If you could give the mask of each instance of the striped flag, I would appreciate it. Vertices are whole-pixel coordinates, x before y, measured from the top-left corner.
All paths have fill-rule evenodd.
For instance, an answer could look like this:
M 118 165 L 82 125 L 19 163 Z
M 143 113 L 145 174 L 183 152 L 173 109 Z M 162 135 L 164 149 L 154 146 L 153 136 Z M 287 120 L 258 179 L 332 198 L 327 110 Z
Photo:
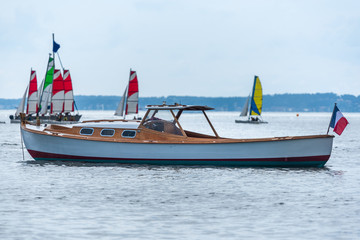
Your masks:
M 330 124 L 330 127 L 334 129 L 332 130 L 339 135 L 341 135 L 345 128 L 348 124 L 348 122 L 347 120 L 340 111 L 336 105 L 335 105 Z

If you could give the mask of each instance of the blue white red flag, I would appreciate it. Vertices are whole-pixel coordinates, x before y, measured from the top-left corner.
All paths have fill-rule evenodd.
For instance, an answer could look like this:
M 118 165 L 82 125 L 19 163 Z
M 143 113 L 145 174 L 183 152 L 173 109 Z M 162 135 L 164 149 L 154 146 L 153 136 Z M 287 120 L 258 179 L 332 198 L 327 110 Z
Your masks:
M 331 120 L 330 125 L 331 128 L 333 128 L 333 131 L 339 135 L 341 135 L 345 128 L 348 124 L 348 122 L 347 120 L 340 111 L 336 105 L 335 105 Z

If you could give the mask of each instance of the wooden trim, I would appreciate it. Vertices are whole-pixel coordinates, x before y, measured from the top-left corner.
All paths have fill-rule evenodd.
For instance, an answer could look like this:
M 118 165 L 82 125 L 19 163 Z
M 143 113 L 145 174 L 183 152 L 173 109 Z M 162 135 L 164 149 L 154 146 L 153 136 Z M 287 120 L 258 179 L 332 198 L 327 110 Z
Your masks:
M 177 114 L 176 117 L 178 121 L 180 117 L 183 111 L 184 110 L 180 109 Z
M 189 130 L 185 130 L 186 134 L 188 137 L 201 138 L 216 139 L 217 139 L 216 136 L 204 134 L 199 133 L 190 131 Z
M 80 122 L 83 123 L 90 123 L 95 122 L 93 123 L 100 122 L 142 122 L 139 120 L 133 120 L 117 119 L 103 119 L 99 120 L 87 120 Z
M 187 137 L 187 136 L 185 132 L 180 124 L 172 110 L 170 108 L 170 111 L 174 119 L 178 125 L 183 135 L 183 136 Z
M 147 110 L 147 111 L 144 116 L 142 120 L 141 121 L 139 126 L 143 125 L 150 111 L 151 110 Z
M 335 135 L 320 135 L 298 136 L 279 137 L 267 138 L 245 139 L 217 138 L 210 138 L 188 137 L 161 132 L 141 127 L 137 129 L 117 129 L 114 137 L 101 137 L 99 133 L 102 128 L 94 128 L 94 135 L 90 136 L 80 135 L 79 130 L 83 127 L 77 127 L 59 130 L 61 129 L 54 130 L 53 127 L 48 127 L 42 130 L 32 129 L 27 127 L 25 122 L 23 122 L 20 127 L 25 131 L 37 134 L 55 137 L 67 138 L 92 141 L 113 142 L 125 143 L 160 144 L 212 144 L 235 143 L 265 142 L 297 140 L 305 139 L 326 138 L 333 138 Z M 137 130 L 136 138 L 131 139 L 129 138 L 122 138 L 121 135 L 116 133 L 123 131 L 124 130 Z
M 202 110 L 203 113 L 208 122 L 214 133 L 217 138 L 220 138 L 212 124 L 204 110 Z

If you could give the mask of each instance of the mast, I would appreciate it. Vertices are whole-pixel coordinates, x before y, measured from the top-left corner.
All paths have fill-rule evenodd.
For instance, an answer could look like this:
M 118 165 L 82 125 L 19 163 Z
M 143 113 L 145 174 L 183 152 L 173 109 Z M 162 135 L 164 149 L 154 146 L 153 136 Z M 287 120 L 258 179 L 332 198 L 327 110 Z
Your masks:
M 58 50 L 60 47 L 60 45 L 59 44 L 55 42 L 54 37 L 54 33 L 52 34 L 53 40 L 53 56 L 55 60 L 55 53 L 57 53 L 58 58 L 62 69 L 64 73 L 64 68 L 62 64 L 62 63 Z M 54 61 L 54 65 L 55 67 L 55 63 Z
M 53 62 L 54 60 L 53 64 L 55 70 L 55 61 L 54 48 L 54 42 L 55 44 L 54 37 L 54 33 L 52 33 L 53 45 L 53 53 L 52 57 L 53 55 Z
M 256 76 L 254 77 L 253 88 L 251 98 L 249 106 L 250 106 L 249 111 L 248 120 L 250 120 L 251 113 L 252 109 L 252 105 L 254 100 L 255 87 L 256 83 Z
M 127 86 L 125 92 L 126 90 L 125 96 L 126 96 L 124 100 L 124 107 L 125 105 L 124 112 L 124 118 L 125 120 L 128 110 L 128 99 L 129 87 L 131 78 L 131 74 L 132 70 L 130 67 L 129 78 L 128 84 Z
M 48 86 L 49 84 L 50 83 L 45 80 L 48 80 L 47 75 L 48 77 L 49 68 L 51 61 L 50 62 L 51 57 L 51 53 L 49 53 L 49 58 L 46 70 L 44 81 L 43 87 L 39 103 L 40 103 L 39 105 L 39 109 L 36 115 L 38 118 L 40 110 L 42 112 L 46 113 L 46 111 L 44 112 L 43 107 L 47 108 L 47 104 L 46 106 L 42 106 L 43 98 L 44 94 L 46 93 L 45 90 Z M 54 67 L 54 62 L 52 62 L 52 67 Z M 54 61 L 54 59 L 51 60 Z M 48 102 L 47 99 L 46 102 Z
M 40 86 L 40 88 L 38 88 L 38 110 L 40 108 L 41 98 L 44 84 L 45 80 L 45 78 L 44 78 L 41 83 Z M 39 110 L 38 111 L 39 113 Z

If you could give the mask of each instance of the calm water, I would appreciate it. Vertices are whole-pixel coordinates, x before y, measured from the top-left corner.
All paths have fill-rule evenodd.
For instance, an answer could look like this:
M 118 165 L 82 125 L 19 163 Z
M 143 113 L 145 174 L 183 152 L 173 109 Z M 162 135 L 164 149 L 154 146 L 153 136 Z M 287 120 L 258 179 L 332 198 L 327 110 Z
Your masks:
M 350 123 L 343 135 L 335 138 L 332 156 L 324 169 L 317 169 L 184 167 L 169 167 L 48 163 L 44 162 L 35 163 L 26 151 L 23 158 L 18 124 L 0 124 L 0 239 L 360 239 L 360 145 L 358 135 L 360 128 L 360 114 L 345 114 Z M 233 137 L 256 137 L 313 134 L 325 133 L 330 119 L 330 113 L 301 113 L 298 118 L 295 113 L 265 113 L 264 118 L 271 123 L 265 125 L 255 126 L 233 123 L 239 113 L 208 112 L 220 136 Z M 185 127 L 206 133 L 210 131 L 195 120 L 198 115 L 192 115 L 183 119 Z M 112 112 L 83 111 L 84 119 L 103 118 L 112 117 Z M 14 111 L 0 111 L 0 121 L 4 121 Z

